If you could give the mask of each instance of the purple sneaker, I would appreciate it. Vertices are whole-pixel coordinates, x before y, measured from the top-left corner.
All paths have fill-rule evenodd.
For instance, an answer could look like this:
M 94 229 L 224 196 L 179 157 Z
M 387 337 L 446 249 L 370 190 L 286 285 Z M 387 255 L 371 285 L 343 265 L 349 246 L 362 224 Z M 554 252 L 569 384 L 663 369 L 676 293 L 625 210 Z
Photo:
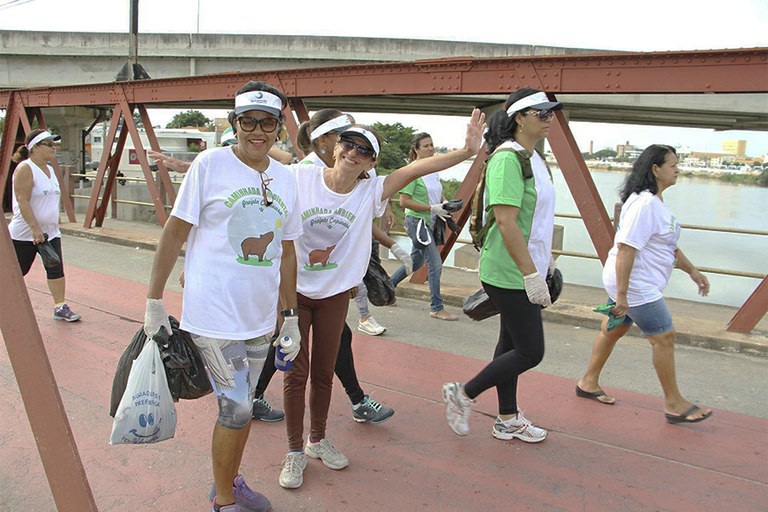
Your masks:
M 59 306 L 54 307 L 54 312 L 53 316 L 54 320 L 61 320 L 65 321 L 70 322 L 78 321 L 81 317 L 80 315 L 73 312 L 66 303 Z
M 245 509 L 240 508 L 237 504 L 234 504 L 223 506 L 218 507 L 217 509 L 215 504 L 212 504 L 211 512 L 243 512 Z
M 242 475 L 237 475 L 234 481 L 233 493 L 237 504 L 243 512 L 267 512 L 272 509 L 271 502 L 263 495 L 250 489 L 246 483 Z M 209 494 L 209 500 L 213 502 L 216 492 L 216 488 L 214 483 Z

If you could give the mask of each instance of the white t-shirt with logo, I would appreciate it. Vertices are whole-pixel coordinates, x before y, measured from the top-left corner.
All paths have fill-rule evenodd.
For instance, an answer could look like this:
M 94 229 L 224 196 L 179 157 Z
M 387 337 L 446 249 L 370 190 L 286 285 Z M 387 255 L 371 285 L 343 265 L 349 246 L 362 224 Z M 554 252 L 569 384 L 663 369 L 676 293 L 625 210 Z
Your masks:
M 646 190 L 640 193 L 633 193 L 624 204 L 621 211 L 619 224 L 613 247 L 610 251 L 603 272 L 603 282 L 608 295 L 614 300 L 616 296 L 616 260 L 619 242 L 632 247 L 636 250 L 633 267 L 631 271 L 627 295 L 628 305 L 634 307 L 652 302 L 661 298 L 675 264 L 675 254 L 680 234 L 680 225 L 671 211 L 660 198 Z
M 295 240 L 302 234 L 298 210 L 298 191 L 295 177 L 289 169 L 272 159 L 265 173 L 268 187 L 267 197 L 273 204 L 266 206 L 263 199 L 260 173 L 242 163 L 234 154 L 230 146 L 203 151 L 194 161 L 184 179 L 170 214 L 193 225 L 187 240 L 184 295 L 181 328 L 197 335 L 223 339 L 244 340 L 274 332 L 279 294 L 280 269 L 283 240 Z
M 297 173 L 300 203 L 299 209 L 303 232 L 296 245 L 298 264 L 298 278 L 297 291 L 307 297 L 314 299 L 326 298 L 358 286 L 366 273 L 371 253 L 371 234 L 373 218 L 383 214 L 387 204 L 387 200 L 382 200 L 384 177 L 377 177 L 359 180 L 353 190 L 345 195 L 331 191 L 326 185 L 323 177 L 325 166 L 305 165 L 294 166 Z
M 42 232 L 48 234 L 49 240 L 60 236 L 59 219 L 59 213 L 61 190 L 53 168 L 47 164 L 48 175 L 31 160 L 27 159 L 17 165 L 27 164 L 32 171 L 33 185 L 30 198 L 30 206 Z M 32 231 L 20 212 L 14 186 L 12 187 L 12 205 L 13 217 L 8 226 L 11 238 L 18 241 L 33 241 Z

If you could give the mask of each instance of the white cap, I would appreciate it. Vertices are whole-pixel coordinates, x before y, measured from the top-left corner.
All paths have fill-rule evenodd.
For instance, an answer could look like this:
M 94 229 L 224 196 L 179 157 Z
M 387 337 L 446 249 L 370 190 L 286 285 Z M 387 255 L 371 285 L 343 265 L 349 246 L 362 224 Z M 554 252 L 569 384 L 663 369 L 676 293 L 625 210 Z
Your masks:
M 557 110 L 562 109 L 563 105 L 559 102 L 551 102 L 545 92 L 538 92 L 522 98 L 513 103 L 507 110 L 508 117 L 512 116 L 516 113 L 529 108 L 533 108 L 539 110 L 548 109 Z
M 349 128 L 340 134 L 340 138 L 346 135 L 355 135 L 364 137 L 370 144 L 374 152 L 374 156 L 378 156 L 380 151 L 380 147 L 377 139 L 375 135 L 371 132 L 361 127 L 353 127 L 355 126 Z
M 264 111 L 279 117 L 283 107 L 283 103 L 279 97 L 266 91 L 249 91 L 236 96 L 235 101 L 235 114 L 239 114 L 251 110 L 259 110 Z
M 343 114 L 324 123 L 311 132 L 310 136 L 310 140 L 315 140 L 320 136 L 330 132 L 345 129 L 354 124 L 352 117 L 348 114 Z
M 47 140 L 59 141 L 62 137 L 59 135 L 54 135 L 49 132 L 45 130 L 33 138 L 26 147 L 30 150 L 37 144 L 42 141 Z

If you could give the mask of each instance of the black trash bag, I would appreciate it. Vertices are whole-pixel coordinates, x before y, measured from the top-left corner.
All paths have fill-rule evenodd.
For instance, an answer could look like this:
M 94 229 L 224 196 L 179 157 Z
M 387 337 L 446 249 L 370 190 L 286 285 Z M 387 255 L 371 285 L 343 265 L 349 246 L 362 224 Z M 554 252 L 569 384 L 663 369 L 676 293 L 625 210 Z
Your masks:
M 367 289 L 367 296 L 369 301 L 376 306 L 388 306 L 396 302 L 395 288 L 388 274 L 381 264 L 379 256 L 379 244 L 374 239 L 373 243 L 371 256 L 366 274 L 363 279 L 363 281 Z
M 488 296 L 482 287 L 465 298 L 463 302 L 463 312 L 473 320 L 478 321 L 494 316 L 499 313 L 496 307 Z
M 562 291 L 563 285 L 563 277 L 561 272 L 557 267 L 552 273 L 547 275 L 546 280 L 552 304 L 556 302 L 560 295 Z
M 48 234 L 44 232 L 44 242 L 36 245 L 37 252 L 40 254 L 43 264 L 47 268 L 54 268 L 61 264 L 59 256 L 48 239 Z
M 179 329 L 179 323 L 174 317 L 168 316 L 173 332 L 170 338 L 163 330 L 154 338 L 159 347 L 161 357 L 163 361 L 170 391 L 174 401 L 181 399 L 196 399 L 211 393 L 212 389 L 202 360 L 188 333 Z M 130 343 L 119 359 L 113 383 L 110 404 L 110 416 L 114 417 L 125 390 L 133 361 L 137 358 L 144 346 L 147 338 L 142 327 L 134 335 Z
M 432 233 L 433 238 L 437 246 L 441 246 L 445 244 L 445 235 L 446 223 L 441 217 L 437 216 L 435 219 L 434 226 Z
M 442 206 L 445 210 L 452 213 L 458 211 L 462 209 L 464 204 L 464 199 L 454 199 L 454 200 L 443 202 Z

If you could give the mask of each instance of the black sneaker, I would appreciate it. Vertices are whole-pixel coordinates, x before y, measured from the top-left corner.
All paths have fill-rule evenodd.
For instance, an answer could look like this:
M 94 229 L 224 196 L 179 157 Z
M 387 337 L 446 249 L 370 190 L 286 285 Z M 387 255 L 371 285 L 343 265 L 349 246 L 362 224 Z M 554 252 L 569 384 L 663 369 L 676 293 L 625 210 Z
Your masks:
M 383 405 L 372 399 L 366 394 L 363 399 L 359 404 L 352 406 L 354 420 L 361 423 L 368 422 L 375 424 L 381 423 L 393 416 L 394 412 L 392 408 L 383 406 Z
M 279 410 L 274 410 L 268 402 L 262 397 L 254 398 L 253 404 L 252 415 L 253 419 L 268 422 L 278 422 L 284 419 L 285 415 L 283 411 Z

